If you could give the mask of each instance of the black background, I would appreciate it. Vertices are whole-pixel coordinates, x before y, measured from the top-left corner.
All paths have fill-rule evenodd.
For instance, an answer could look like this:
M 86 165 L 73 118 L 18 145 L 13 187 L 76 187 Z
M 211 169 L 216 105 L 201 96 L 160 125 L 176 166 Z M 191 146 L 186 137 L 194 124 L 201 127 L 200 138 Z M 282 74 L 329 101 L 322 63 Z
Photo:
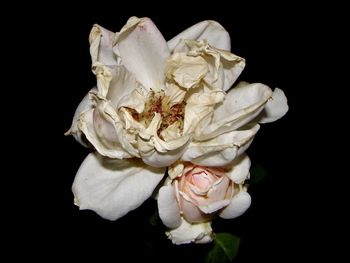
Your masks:
M 118 31 L 130 16 L 148 16 L 153 20 L 167 40 L 199 21 L 210 19 L 218 21 L 230 32 L 233 53 L 245 58 L 247 65 L 239 80 L 262 83 L 283 89 L 288 99 L 290 110 L 281 120 L 262 126 L 247 152 L 253 163 L 261 164 L 268 172 L 268 176 L 261 182 L 248 188 L 252 198 L 252 205 L 244 215 L 234 220 L 216 219 L 213 226 L 215 232 L 230 232 L 242 238 L 237 262 L 268 261 L 284 262 L 288 260 L 311 259 L 318 253 L 309 246 L 319 237 L 321 227 L 315 227 L 314 221 L 310 216 L 319 204 L 307 185 L 316 176 L 308 165 L 309 142 L 307 150 L 303 146 L 312 135 L 311 123 L 305 120 L 314 115 L 313 122 L 317 122 L 317 116 L 309 106 L 309 95 L 319 87 L 310 84 L 320 72 L 314 72 L 313 67 L 318 58 L 313 39 L 317 37 L 322 25 L 309 18 L 310 10 L 288 4 L 261 7 L 249 5 L 242 7 L 208 7 L 205 14 L 197 9 L 185 8 L 177 13 L 136 11 L 110 5 L 101 9 L 95 6 L 85 6 L 80 9 L 58 6 L 50 6 L 40 19 L 40 23 L 49 23 L 51 30 L 45 31 L 35 23 L 33 34 L 39 36 L 42 41 L 34 44 L 39 51 L 41 57 L 37 63 L 42 66 L 33 76 L 40 80 L 40 95 L 36 98 L 46 106 L 48 112 L 42 113 L 42 119 L 35 130 L 40 136 L 35 142 L 40 141 L 40 154 L 34 154 L 41 166 L 34 171 L 38 174 L 33 187 L 31 181 L 28 199 L 18 224 L 26 223 L 25 232 L 20 232 L 18 242 L 25 246 L 35 242 L 35 249 L 29 249 L 28 255 L 45 258 L 46 252 L 51 257 L 85 259 L 97 256 L 102 263 L 104 258 L 114 262 L 141 260 L 181 261 L 202 262 L 211 245 L 174 246 L 165 236 L 161 227 L 152 227 L 147 220 L 155 208 L 155 202 L 149 199 L 143 206 L 114 222 L 104 220 L 91 211 L 80 211 L 73 203 L 73 196 L 70 189 L 76 172 L 89 151 L 80 145 L 71 137 L 66 137 L 62 134 L 69 129 L 75 109 L 88 90 L 95 85 L 95 78 L 91 71 L 88 37 L 92 24 L 97 23 L 112 31 Z M 225 14 L 222 9 L 230 8 L 231 12 Z

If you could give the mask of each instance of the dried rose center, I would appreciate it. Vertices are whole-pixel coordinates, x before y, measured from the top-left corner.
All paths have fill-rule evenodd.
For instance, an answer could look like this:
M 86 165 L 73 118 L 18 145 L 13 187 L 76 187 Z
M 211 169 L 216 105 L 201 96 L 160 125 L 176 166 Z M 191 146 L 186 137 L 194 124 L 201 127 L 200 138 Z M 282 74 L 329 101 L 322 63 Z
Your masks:
M 171 106 L 169 99 L 169 97 L 165 96 L 164 91 L 158 92 L 151 91 L 148 96 L 145 106 L 144 111 L 139 115 L 134 109 L 128 109 L 128 110 L 136 121 L 143 121 L 147 128 L 151 122 L 153 118 L 155 113 L 159 113 L 162 117 L 162 121 L 160 126 L 157 132 L 159 136 L 161 136 L 161 132 L 176 122 L 178 122 L 179 128 L 182 133 L 183 128 L 183 124 L 185 108 L 186 103 L 184 102 L 177 104 Z

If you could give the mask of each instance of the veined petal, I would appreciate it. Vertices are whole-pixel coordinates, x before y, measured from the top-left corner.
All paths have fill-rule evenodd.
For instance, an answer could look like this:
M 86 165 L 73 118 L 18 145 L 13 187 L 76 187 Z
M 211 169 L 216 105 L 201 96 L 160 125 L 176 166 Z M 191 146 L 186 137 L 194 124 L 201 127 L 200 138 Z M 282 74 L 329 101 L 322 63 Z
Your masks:
M 115 33 L 112 32 L 96 24 L 95 24 L 91 30 L 89 37 L 90 48 L 90 52 L 92 61 L 92 65 L 99 61 L 102 65 L 111 66 L 120 64 L 120 59 L 114 55 L 112 47 L 113 41 L 115 37 Z
M 236 158 L 242 154 L 249 146 L 258 130 L 260 126 L 256 125 L 246 130 L 241 130 L 233 131 L 225 133 L 206 141 L 195 141 L 190 143 L 186 151 L 181 158 L 184 161 L 189 161 L 196 164 L 205 166 L 214 167 L 220 167 L 228 165 Z
M 239 86 L 234 88 L 229 91 L 223 103 L 219 107 L 215 109 L 211 124 L 200 130 L 196 129 L 196 140 L 207 140 L 217 136 L 237 129 L 252 121 L 263 109 L 268 100 L 272 95 L 272 91 L 268 86 L 258 83 L 254 84 L 250 84 L 245 86 Z
M 230 50 L 231 44 L 230 37 L 228 33 L 218 22 L 210 20 L 206 20 L 198 23 L 194 25 L 187 29 L 168 41 L 168 45 L 171 52 L 173 52 L 175 48 L 178 50 L 186 50 L 185 44 L 180 40 L 193 39 L 198 41 L 201 40 L 206 40 L 212 45 L 218 48 L 226 50 Z
M 209 72 L 204 79 L 209 85 L 226 91 L 231 88 L 231 87 L 243 70 L 245 66 L 245 59 L 238 56 L 226 50 L 219 49 L 209 44 L 206 40 L 201 41 L 189 40 L 185 40 L 186 44 L 190 49 L 187 55 L 194 56 L 200 56 L 204 58 L 208 64 L 209 68 Z
M 169 228 L 174 228 L 178 227 L 181 223 L 180 211 L 176 198 L 175 192 L 173 187 L 169 185 L 168 186 L 164 186 L 160 188 L 158 198 L 158 207 L 159 215 L 161 219 L 165 226 Z
M 263 111 L 262 112 L 261 116 L 258 117 L 258 122 L 261 123 L 266 123 L 275 121 L 279 119 L 284 116 L 287 112 L 289 108 L 288 109 L 287 99 L 284 93 L 281 89 L 276 88 L 273 93 L 271 98 L 268 101 L 265 106 Z
M 92 109 L 94 105 L 93 99 L 92 101 L 91 98 L 91 94 L 97 94 L 97 90 L 95 86 L 88 92 L 78 106 L 75 112 L 72 123 L 71 128 L 65 133 L 66 137 L 68 135 L 73 135 L 76 140 L 81 144 L 86 147 L 88 147 L 88 145 L 85 137 L 81 130 L 79 129 L 78 124 L 79 126 L 79 121 L 81 114 L 86 112 Z
M 180 226 L 167 232 L 166 233 L 169 239 L 171 239 L 174 244 L 178 244 L 199 243 L 208 243 L 212 241 L 213 239 L 212 229 L 211 226 L 211 222 L 192 224 L 188 223 L 185 219 L 182 218 Z
M 251 164 L 251 162 L 248 156 L 245 153 L 233 160 L 233 162 L 229 164 L 226 168 L 228 169 L 227 174 L 227 175 L 234 183 L 239 184 L 243 183 L 247 178 L 249 175 L 249 171 Z
M 96 153 L 90 153 L 84 161 L 78 171 L 72 187 L 76 203 L 81 209 L 91 209 L 104 218 L 111 220 L 116 220 L 142 204 L 146 199 L 150 197 L 154 189 L 164 176 L 165 169 L 158 169 L 146 166 L 140 161 L 136 159 L 118 160 L 113 160 L 104 158 Z
M 157 91 L 163 88 L 165 75 L 164 74 L 165 64 L 170 54 L 167 44 L 162 35 L 152 21 L 148 18 L 141 18 L 132 17 L 122 29 L 115 42 L 115 46 L 114 50 L 117 55 L 119 55 L 126 68 L 133 73 L 138 81 L 147 89 L 152 89 Z
M 231 203 L 220 212 L 219 216 L 225 219 L 232 219 L 237 217 L 243 214 L 250 206 L 251 202 L 251 198 L 249 194 L 247 193 L 246 189 L 242 189 L 241 191 L 232 198 Z

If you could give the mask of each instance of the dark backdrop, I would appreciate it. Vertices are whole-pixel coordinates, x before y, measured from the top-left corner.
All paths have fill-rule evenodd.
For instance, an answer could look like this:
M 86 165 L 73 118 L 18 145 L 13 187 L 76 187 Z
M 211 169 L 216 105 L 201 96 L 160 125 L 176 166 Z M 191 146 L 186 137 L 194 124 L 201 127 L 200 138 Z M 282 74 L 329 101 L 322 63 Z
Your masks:
M 150 226 L 148 219 L 155 209 L 155 202 L 151 200 L 121 219 L 114 222 L 104 220 L 91 211 L 80 211 L 73 204 L 73 196 L 70 189 L 77 169 L 89 151 L 80 145 L 71 137 L 66 137 L 62 134 L 69 128 L 76 107 L 88 90 L 95 85 L 95 78 L 91 71 L 88 36 L 94 22 L 113 31 L 118 31 L 131 15 L 151 17 L 167 40 L 199 21 L 210 19 L 220 22 L 231 35 L 232 52 L 245 58 L 247 65 L 239 80 L 258 82 L 283 89 L 288 99 L 290 110 L 280 121 L 263 125 L 247 152 L 254 164 L 261 164 L 268 172 L 267 177 L 261 182 L 248 188 L 252 198 L 252 205 L 243 216 L 232 220 L 216 220 L 213 226 L 216 232 L 224 231 L 233 233 L 241 238 L 241 248 L 236 262 L 269 261 L 284 262 L 290 259 L 299 259 L 301 255 L 312 258 L 313 254 L 308 246 L 314 236 L 308 213 L 314 209 L 314 203 L 308 198 L 309 192 L 303 184 L 308 178 L 306 156 L 301 156 L 303 140 L 309 136 L 310 131 L 304 123 L 307 89 L 316 89 L 305 84 L 311 73 L 304 68 L 313 58 L 312 45 L 306 40 L 319 29 L 314 23 L 304 23 L 305 13 L 302 8 L 287 5 L 267 7 L 229 7 L 232 11 L 228 13 L 208 7 L 207 14 L 192 9 L 187 12 L 154 14 L 145 11 L 134 12 L 113 6 L 101 9 L 95 6 L 86 6 L 81 9 L 48 7 L 55 15 L 50 18 L 50 12 L 44 14 L 43 22 L 50 23 L 51 30 L 42 33 L 42 62 L 49 58 L 49 69 L 42 67 L 48 80 L 44 86 L 45 96 L 44 103 L 52 110 L 45 119 L 50 128 L 41 128 L 42 139 L 45 149 L 40 156 L 42 175 L 32 193 L 37 198 L 35 203 L 28 208 L 30 233 L 26 237 L 31 243 L 33 235 L 40 243 L 29 253 L 44 256 L 47 251 L 50 256 L 67 259 L 98 257 L 100 262 L 108 258 L 110 262 L 123 262 L 137 260 L 185 261 L 202 262 L 211 245 L 174 246 L 165 236 L 161 228 Z

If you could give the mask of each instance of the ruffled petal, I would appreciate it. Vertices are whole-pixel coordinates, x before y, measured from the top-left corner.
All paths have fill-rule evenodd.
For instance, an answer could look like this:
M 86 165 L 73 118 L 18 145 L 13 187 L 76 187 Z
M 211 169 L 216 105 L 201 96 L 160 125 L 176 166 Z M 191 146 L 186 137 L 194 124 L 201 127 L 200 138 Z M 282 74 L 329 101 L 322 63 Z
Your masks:
M 184 161 L 188 161 L 200 165 L 212 167 L 220 167 L 228 165 L 236 158 L 242 154 L 249 146 L 258 130 L 260 126 L 256 125 L 246 130 L 241 130 L 225 133 L 206 141 L 194 141 L 189 144 L 185 152 L 181 158 Z
M 212 45 L 218 48 L 226 50 L 230 50 L 231 46 L 231 42 L 230 37 L 227 31 L 218 22 L 210 20 L 206 20 L 198 23 L 190 27 L 173 38 L 168 41 L 168 45 L 171 52 L 173 52 L 175 48 L 178 50 L 186 50 L 186 46 L 182 40 L 192 39 L 197 41 L 202 40 L 206 40 Z
M 226 167 L 228 169 L 227 174 L 227 175 L 234 183 L 239 184 L 243 183 L 247 178 L 249 176 L 249 172 L 251 164 L 251 162 L 248 156 L 244 153 L 236 159 Z
M 153 191 L 164 175 L 166 169 L 158 169 L 149 167 L 136 159 L 118 160 L 113 160 L 104 158 L 96 153 L 91 153 L 86 158 L 79 169 L 75 178 L 72 188 L 75 198 L 75 203 L 82 209 L 89 209 L 94 211 L 105 219 L 116 220 L 142 204 L 146 199 L 150 197 Z
M 97 62 L 107 66 L 120 65 L 120 58 L 114 55 L 112 46 L 116 34 L 112 32 L 96 24 L 95 24 L 91 30 L 89 37 L 90 49 L 91 58 L 92 60 L 92 64 L 95 64 Z
M 75 112 L 73 119 L 72 124 L 70 128 L 65 134 L 66 136 L 69 135 L 73 135 L 76 140 L 81 144 L 86 147 L 89 147 L 88 142 L 82 131 L 79 128 L 79 121 L 81 114 L 82 114 L 94 108 L 94 103 L 92 99 L 91 98 L 91 94 L 97 95 L 97 89 L 94 87 L 88 92 L 78 106 Z
M 168 185 L 169 186 L 164 186 L 160 188 L 158 198 L 158 207 L 159 215 L 161 219 L 165 226 L 169 228 L 174 228 L 178 227 L 181 223 L 180 211 L 176 197 L 174 189 L 172 186 Z
M 211 222 L 192 224 L 188 223 L 185 219 L 182 219 L 181 224 L 178 228 L 173 229 L 167 232 L 166 233 L 169 239 L 171 239 L 173 243 L 179 245 L 179 244 L 198 243 L 208 243 L 212 241 L 213 239 L 213 235 L 211 226 Z
M 251 198 L 249 194 L 247 193 L 246 189 L 242 189 L 240 192 L 233 197 L 230 204 L 220 212 L 219 216 L 225 219 L 232 219 L 237 217 L 243 214 L 250 206 L 251 202 Z
M 214 112 L 213 118 L 210 124 L 204 128 L 198 129 L 196 131 L 196 140 L 206 140 L 231 131 L 236 130 L 248 123 L 258 116 L 261 111 L 263 110 L 265 105 L 272 95 L 272 91 L 268 86 L 258 83 L 255 84 L 241 85 L 230 90 L 225 98 L 224 102 Z
M 164 72 L 166 61 L 170 55 L 170 54 L 167 44 L 162 35 L 152 21 L 148 18 L 143 18 L 131 17 L 116 38 L 114 51 L 121 59 L 126 68 L 133 73 L 138 81 L 147 89 L 159 90 L 163 88 L 165 75 Z
M 269 99 L 264 108 L 264 109 L 261 114 L 258 118 L 258 122 L 261 123 L 266 123 L 275 121 L 279 119 L 285 115 L 288 111 L 289 108 L 287 103 L 287 99 L 284 93 L 281 89 L 276 88 L 273 93 L 271 98 Z

